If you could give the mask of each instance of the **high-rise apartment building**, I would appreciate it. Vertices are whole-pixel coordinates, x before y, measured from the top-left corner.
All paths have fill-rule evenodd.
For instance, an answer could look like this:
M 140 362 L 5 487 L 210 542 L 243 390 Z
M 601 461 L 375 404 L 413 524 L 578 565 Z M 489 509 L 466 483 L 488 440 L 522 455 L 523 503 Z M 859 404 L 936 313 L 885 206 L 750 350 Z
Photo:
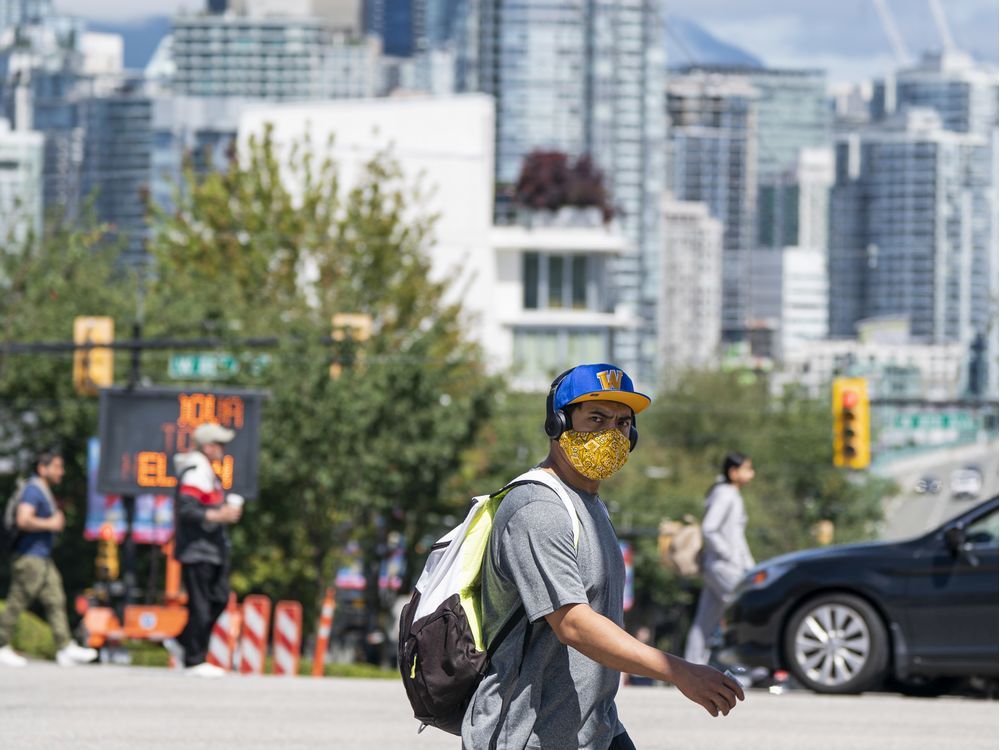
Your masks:
M 636 250 L 616 260 L 613 271 L 619 303 L 634 316 L 638 324 L 619 333 L 614 344 L 615 357 L 622 365 L 651 374 L 655 355 L 659 258 L 661 249 L 659 200 L 663 181 L 664 124 L 658 98 L 662 92 L 664 60 L 662 48 L 660 6 L 655 0 L 598 0 L 588 3 L 516 3 L 509 0 L 470 0 L 459 64 L 459 85 L 493 95 L 496 102 L 496 176 L 498 184 L 498 220 L 509 215 L 509 190 L 518 177 L 524 157 L 534 149 L 558 150 L 573 156 L 589 154 L 603 174 L 614 204 L 621 208 L 620 222 Z
M 145 259 L 145 242 L 148 234 L 146 197 L 149 187 L 152 156 L 151 102 L 148 97 L 124 91 L 114 95 L 88 98 L 80 101 L 78 111 L 79 123 L 85 135 L 80 177 L 80 195 L 85 198 L 93 196 L 95 214 L 112 225 L 112 233 L 124 240 L 123 260 L 128 263 L 142 263 Z
M 747 73 L 756 91 L 757 135 L 757 244 L 762 247 L 776 248 L 801 245 L 826 248 L 826 237 L 818 245 L 812 242 L 800 243 L 797 237 L 789 236 L 789 208 L 797 204 L 799 187 L 796 180 L 800 170 L 800 155 L 803 149 L 825 148 L 830 144 L 832 115 L 827 98 L 825 73 L 819 71 L 767 69 Z
M 765 332 L 770 332 L 769 356 L 782 358 L 789 354 L 800 342 L 824 338 L 828 332 L 828 251 L 830 191 L 834 182 L 834 154 L 831 148 L 805 148 L 799 150 L 793 166 L 771 180 L 772 201 L 768 212 L 760 211 L 759 216 L 767 221 L 767 232 L 761 232 L 760 244 L 754 248 L 750 265 L 751 326 L 755 331 L 758 345 L 765 337 Z
M 378 44 L 375 40 L 332 31 L 322 18 L 311 16 L 204 15 L 176 17 L 173 22 L 172 58 L 175 69 L 172 85 L 175 94 L 189 96 L 252 98 L 280 101 L 294 101 L 374 96 L 378 79 Z
M 427 0 L 364 0 L 364 32 L 381 38 L 384 55 L 407 58 L 424 53 L 428 48 L 427 29 Z
M 746 75 L 756 90 L 757 130 L 757 178 L 761 185 L 768 184 L 771 180 L 778 179 L 797 164 L 800 151 L 804 148 L 822 147 L 830 144 L 832 113 L 827 97 L 825 72 L 816 70 L 776 69 L 747 70 Z
M 753 248 L 757 186 L 756 172 L 757 120 L 755 101 L 758 93 L 745 76 L 701 70 L 692 70 L 671 77 L 666 87 L 666 109 L 669 123 L 668 188 L 678 201 L 703 202 L 723 226 L 721 338 L 728 341 L 742 339 L 750 312 L 750 265 Z
M 945 52 L 926 54 L 919 64 L 896 73 L 876 83 L 872 103 L 872 117 L 877 120 L 911 107 L 928 107 L 937 112 L 945 130 L 961 133 L 975 133 L 991 142 L 990 161 L 992 165 L 990 222 L 992 222 L 988 275 L 992 282 L 989 295 L 993 301 L 990 310 L 991 322 L 981 334 L 986 354 L 977 355 L 989 363 L 985 392 L 996 394 L 1000 388 L 1000 369 L 997 365 L 1000 347 L 1000 327 L 997 322 L 998 264 L 1000 233 L 1000 206 L 997 201 L 998 187 L 997 165 L 998 145 L 998 72 L 995 66 L 977 63 L 969 55 L 953 49 Z
M 712 217 L 706 204 L 676 201 L 666 195 L 662 200 L 664 245 L 661 279 L 663 290 L 659 335 L 660 369 L 671 372 L 692 368 L 705 368 L 714 362 L 720 341 L 722 298 L 721 280 L 722 276 L 723 226 L 719 220 Z
M 996 69 L 977 64 L 967 54 L 952 51 L 926 54 L 919 64 L 876 82 L 872 102 L 872 117 L 878 121 L 907 107 L 924 107 L 933 109 L 940 115 L 943 128 L 954 132 L 975 133 L 988 137 L 998 124 L 998 74 Z
M 830 260 L 831 286 L 830 326 L 832 336 L 853 337 L 861 319 L 885 316 L 906 316 L 914 339 L 932 343 L 971 342 L 977 333 L 987 331 L 996 303 L 990 299 L 991 274 L 995 277 L 995 242 L 992 216 L 996 203 L 990 141 L 981 136 L 944 130 L 941 118 L 933 109 L 906 109 L 880 124 L 838 138 L 836 183 L 832 194 Z
M 42 231 L 43 208 L 42 195 L 42 180 L 44 145 L 44 135 L 34 131 L 13 131 L 8 120 L 0 119 L 0 251 L 5 250 L 8 239 L 15 244 L 22 243 L 31 232 L 37 237 Z
M 43 212 L 74 222 L 89 199 L 94 201 L 95 218 L 112 226 L 115 235 L 125 240 L 123 255 L 126 262 L 139 261 L 143 255 L 147 231 L 145 215 L 151 148 L 149 101 L 135 81 L 126 80 L 120 69 L 120 39 L 109 34 L 88 38 L 80 21 L 55 16 L 21 27 L 18 43 L 0 51 L 0 106 L 4 115 L 15 123 L 15 130 L 36 130 L 44 137 L 42 184 Z
M 0 0 L 0 31 L 13 26 L 38 23 L 52 15 L 52 0 Z

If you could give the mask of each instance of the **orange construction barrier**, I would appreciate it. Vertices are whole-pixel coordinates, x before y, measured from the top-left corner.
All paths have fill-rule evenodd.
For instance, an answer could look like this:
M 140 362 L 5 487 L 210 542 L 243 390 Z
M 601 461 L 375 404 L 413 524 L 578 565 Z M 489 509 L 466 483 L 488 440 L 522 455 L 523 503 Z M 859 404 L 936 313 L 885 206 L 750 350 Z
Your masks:
M 335 608 L 334 592 L 332 588 L 327 588 L 320 616 L 317 631 L 316 644 L 313 661 L 312 676 L 322 676 L 324 672 L 325 657 L 327 652 Z
M 239 670 L 241 674 L 263 674 L 265 661 L 271 611 L 271 602 L 268 596 L 260 595 L 251 595 L 244 598 L 243 609 L 243 626 L 240 650 L 240 665 Z
M 232 668 L 233 656 L 238 633 L 238 626 L 234 629 L 234 621 L 237 615 L 237 602 L 235 593 L 230 593 L 228 603 L 226 608 L 213 625 L 206 661 L 228 671 Z
M 293 601 L 279 601 L 275 607 L 273 627 L 272 661 L 272 671 L 273 675 L 292 676 L 297 676 L 298 672 L 301 649 L 302 625 L 302 607 L 300 603 Z

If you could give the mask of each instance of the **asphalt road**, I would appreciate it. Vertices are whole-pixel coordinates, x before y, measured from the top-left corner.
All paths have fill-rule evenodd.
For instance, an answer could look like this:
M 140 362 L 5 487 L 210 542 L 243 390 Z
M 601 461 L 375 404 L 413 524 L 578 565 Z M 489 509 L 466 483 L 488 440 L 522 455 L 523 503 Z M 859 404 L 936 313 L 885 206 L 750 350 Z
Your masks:
M 901 494 L 885 502 L 885 525 L 881 534 L 882 538 L 893 540 L 912 538 L 938 526 L 972 507 L 977 503 L 997 494 L 1000 471 L 998 460 L 998 443 L 990 442 L 953 449 L 903 460 L 880 471 L 884 475 L 892 477 L 900 486 Z M 977 498 L 954 498 L 949 487 L 949 479 L 952 471 L 969 465 L 980 466 L 985 483 Z M 917 494 L 913 488 L 922 476 L 934 476 L 942 481 L 942 490 L 935 494 Z
M 166 670 L 105 666 L 60 669 L 51 663 L 34 663 L 21 670 L 0 669 L 0 746 L 6 750 L 44 750 L 69 747 L 78 750 L 235 749 L 248 750 L 318 748 L 458 750 L 457 739 L 430 728 L 418 736 L 400 684 L 394 681 L 229 676 L 217 681 L 189 679 Z M 672 748 L 679 750 L 827 750 L 941 750 L 944 746 L 971 750 L 996 750 L 999 727 L 996 701 L 955 698 L 921 699 L 879 694 L 830 698 L 797 691 L 776 695 L 756 691 L 727 718 L 713 718 L 671 688 L 626 687 L 619 693 L 619 711 L 639 749 Z

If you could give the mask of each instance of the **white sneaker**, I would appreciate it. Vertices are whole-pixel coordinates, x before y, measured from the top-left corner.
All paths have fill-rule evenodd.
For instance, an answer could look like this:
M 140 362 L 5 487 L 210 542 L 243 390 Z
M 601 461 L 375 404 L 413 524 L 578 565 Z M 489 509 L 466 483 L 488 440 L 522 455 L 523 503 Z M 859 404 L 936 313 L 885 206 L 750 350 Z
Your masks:
M 72 641 L 56 653 L 56 661 L 59 666 L 68 667 L 93 662 L 98 658 L 98 653 L 95 649 L 83 647 Z
M 207 662 L 203 662 L 199 664 L 185 669 L 184 673 L 186 677 L 209 678 L 220 678 L 226 676 L 226 671 L 220 667 L 214 665 Z
M 0 649 L 0 665 L 11 667 L 23 667 L 27 665 L 27 659 L 26 659 L 15 652 L 9 644 Z
M 172 669 L 176 670 L 180 670 L 184 668 L 185 649 L 175 638 L 169 638 L 162 641 L 162 645 L 168 652 L 173 659 L 173 664 Z

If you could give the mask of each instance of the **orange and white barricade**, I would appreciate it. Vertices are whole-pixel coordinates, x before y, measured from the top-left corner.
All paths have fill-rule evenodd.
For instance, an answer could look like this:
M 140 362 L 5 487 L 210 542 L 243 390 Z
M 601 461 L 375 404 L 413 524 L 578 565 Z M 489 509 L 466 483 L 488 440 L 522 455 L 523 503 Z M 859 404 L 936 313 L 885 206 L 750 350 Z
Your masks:
M 288 676 L 297 676 L 301 650 L 302 622 L 302 607 L 300 603 L 293 601 L 279 601 L 275 606 L 273 629 L 272 657 L 273 657 L 272 671 L 273 675 Z
M 264 669 L 271 611 L 271 602 L 268 596 L 261 595 L 250 595 L 245 598 L 243 604 L 243 620 L 242 637 L 240 643 L 240 659 L 239 670 L 241 674 L 262 674 Z
M 206 661 L 227 671 L 232 668 L 233 656 L 239 630 L 239 620 L 236 593 L 230 593 L 229 600 L 226 608 L 213 625 Z
M 313 663 L 312 676 L 323 676 L 324 670 L 325 658 L 329 643 L 335 609 L 335 599 L 333 589 L 327 588 L 319 619 Z

